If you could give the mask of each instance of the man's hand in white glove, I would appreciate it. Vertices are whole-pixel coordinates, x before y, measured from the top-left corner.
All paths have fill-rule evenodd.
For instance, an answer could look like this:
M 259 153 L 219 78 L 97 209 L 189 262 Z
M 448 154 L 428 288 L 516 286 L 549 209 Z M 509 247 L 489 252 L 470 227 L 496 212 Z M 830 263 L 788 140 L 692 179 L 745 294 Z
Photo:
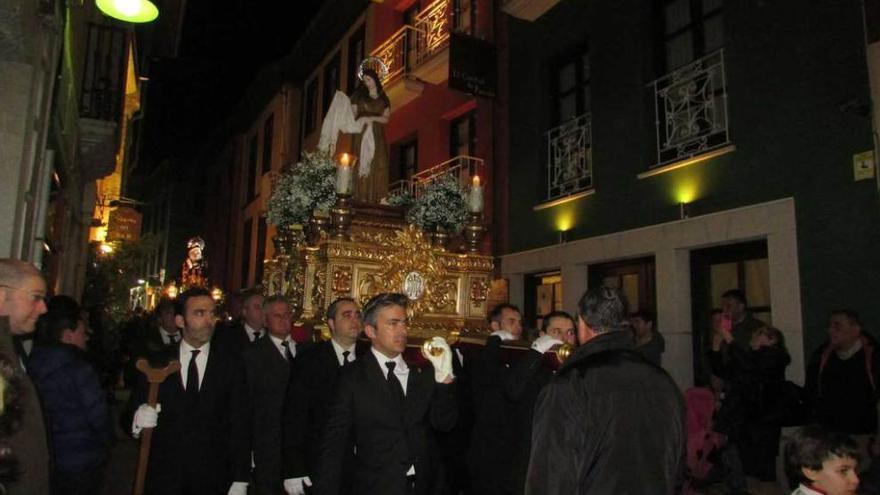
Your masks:
M 248 482 L 233 482 L 230 487 L 228 491 L 227 495 L 247 495 Z
M 532 344 L 532 348 L 542 354 L 550 350 L 553 346 L 563 344 L 561 340 L 550 335 L 544 335 L 537 338 Z
M 305 495 L 305 487 L 311 487 L 312 483 L 309 477 L 305 476 L 306 477 L 284 479 L 283 484 L 283 488 L 288 495 Z
M 435 381 L 438 383 L 450 383 L 453 377 L 452 364 L 452 352 L 446 340 L 438 336 L 431 339 L 431 346 L 433 351 L 441 351 L 436 354 L 425 352 L 424 346 L 422 349 L 423 356 L 433 365 L 435 373 Z
M 491 333 L 491 336 L 496 336 L 500 337 L 502 341 L 509 341 L 516 340 L 512 333 L 508 331 L 504 330 L 498 330 Z
M 158 420 L 158 414 L 161 410 L 161 404 L 156 404 L 155 408 L 150 406 L 147 404 L 141 404 L 136 411 L 133 419 L 132 428 L 132 434 L 136 439 L 144 428 L 152 428 L 156 427 Z

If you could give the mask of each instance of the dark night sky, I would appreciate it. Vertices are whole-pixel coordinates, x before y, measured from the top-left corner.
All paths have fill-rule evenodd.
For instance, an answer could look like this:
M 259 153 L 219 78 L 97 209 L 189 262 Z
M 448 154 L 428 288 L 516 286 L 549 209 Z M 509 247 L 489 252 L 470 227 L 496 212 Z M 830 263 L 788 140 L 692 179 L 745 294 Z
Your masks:
M 235 106 L 260 69 L 288 53 L 324 0 L 188 0 L 177 59 L 158 59 L 151 62 L 141 161 L 141 172 L 147 172 L 166 158 L 189 159 L 196 155 L 205 141 Z

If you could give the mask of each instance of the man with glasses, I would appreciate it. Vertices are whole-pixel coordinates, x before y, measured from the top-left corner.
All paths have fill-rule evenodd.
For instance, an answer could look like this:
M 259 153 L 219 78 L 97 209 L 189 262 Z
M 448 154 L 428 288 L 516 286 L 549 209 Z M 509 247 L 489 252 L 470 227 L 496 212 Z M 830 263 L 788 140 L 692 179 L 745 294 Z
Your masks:
M 263 305 L 265 336 L 257 340 L 244 351 L 243 356 L 247 394 L 246 401 L 249 408 L 247 421 L 250 429 L 250 446 L 246 456 L 253 456 L 254 471 L 253 477 L 257 494 L 279 494 L 282 489 L 282 461 L 281 436 L 282 414 L 289 381 L 293 375 L 298 352 L 296 342 L 291 339 L 292 315 L 288 302 L 283 296 L 276 295 L 266 298 Z
M 19 400 L 21 412 L 20 427 L 11 433 L 7 441 L 13 457 L 17 459 L 20 475 L 15 482 L 4 482 L 7 494 L 34 494 L 43 495 L 49 493 L 49 458 L 46 435 L 41 407 L 32 383 L 25 372 L 21 359 L 15 352 L 12 336 L 24 336 L 33 333 L 38 318 L 47 311 L 46 301 L 46 285 L 40 272 L 30 263 L 14 259 L 0 259 L 0 359 L 3 363 L 3 377 L 6 382 L 17 382 L 21 388 Z

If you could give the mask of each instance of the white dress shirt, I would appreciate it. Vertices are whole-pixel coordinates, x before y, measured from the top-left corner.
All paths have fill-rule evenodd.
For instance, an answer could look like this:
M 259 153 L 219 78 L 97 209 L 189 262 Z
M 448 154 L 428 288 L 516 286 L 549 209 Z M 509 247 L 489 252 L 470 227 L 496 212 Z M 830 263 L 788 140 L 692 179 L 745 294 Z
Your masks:
M 186 388 L 186 378 L 190 361 L 192 358 L 192 351 L 197 350 L 201 351 L 196 358 L 196 365 L 198 373 L 199 384 L 199 388 L 201 388 L 204 376 L 211 344 L 207 343 L 198 348 L 193 347 L 184 340 L 181 340 L 179 350 L 179 358 L 181 365 L 180 375 L 184 391 Z
M 291 340 L 289 336 L 284 339 L 281 339 L 270 334 L 268 334 L 271 340 L 274 345 L 286 360 L 285 347 L 281 344 L 286 341 L 289 342 L 289 346 L 291 354 L 294 358 L 296 355 L 296 341 Z
M 245 322 L 244 327 L 248 340 L 251 342 L 256 341 L 255 332 L 258 332 L 261 336 L 264 334 L 265 330 L 261 328 L 260 329 L 256 329 L 252 327 Z
M 350 348 L 343 348 L 341 345 L 331 338 L 331 342 L 340 366 L 345 365 L 345 358 L 342 354 L 347 351 L 350 353 L 347 357 L 348 363 L 352 362 L 356 359 L 355 352 L 355 344 L 351 345 Z
M 159 326 L 159 333 L 164 345 L 168 345 L 173 344 L 175 339 L 179 341 L 180 339 L 180 333 L 179 329 L 175 334 L 170 333 L 163 328 L 165 327 Z

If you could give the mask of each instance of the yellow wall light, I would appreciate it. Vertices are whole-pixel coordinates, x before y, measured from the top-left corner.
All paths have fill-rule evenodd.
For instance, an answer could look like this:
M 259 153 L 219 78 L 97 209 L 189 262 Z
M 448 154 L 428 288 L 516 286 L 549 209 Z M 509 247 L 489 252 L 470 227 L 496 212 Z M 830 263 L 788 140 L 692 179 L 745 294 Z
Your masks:
M 96 0 L 96 5 L 105 15 L 125 22 L 138 23 L 144 23 L 153 21 L 158 17 L 159 13 L 158 9 L 155 4 L 148 0 Z

